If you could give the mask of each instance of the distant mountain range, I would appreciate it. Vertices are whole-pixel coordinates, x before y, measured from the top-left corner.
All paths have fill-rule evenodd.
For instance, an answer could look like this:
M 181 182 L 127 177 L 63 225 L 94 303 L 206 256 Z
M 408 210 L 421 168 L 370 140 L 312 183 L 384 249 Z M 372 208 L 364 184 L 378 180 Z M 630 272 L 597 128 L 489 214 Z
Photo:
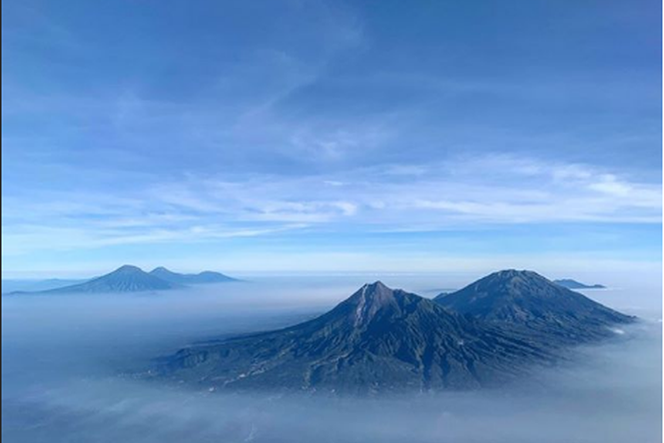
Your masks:
M 219 283 L 237 281 L 237 280 L 218 272 L 208 271 L 204 271 L 197 274 L 184 274 L 171 271 L 164 267 L 158 267 L 149 272 L 150 274 L 168 282 L 176 284 L 202 284 Z
M 604 289 L 607 287 L 600 284 L 588 285 L 579 282 L 572 279 L 562 279 L 558 280 L 554 280 L 553 282 L 561 286 L 565 287 L 569 289 Z
M 525 271 L 503 271 L 491 275 L 460 290 L 434 301 L 400 290 L 393 290 L 378 282 L 364 286 L 329 312 L 315 319 L 285 329 L 249 335 L 188 347 L 169 358 L 161 369 L 161 375 L 196 384 L 205 388 L 323 390 L 327 392 L 367 392 L 417 390 L 471 389 L 499 384 L 526 375 L 533 365 L 554 363 L 565 347 L 611 336 L 611 325 L 633 322 L 635 318 L 621 314 L 562 287 L 533 272 Z
M 163 267 L 159 267 L 147 273 L 138 267 L 130 265 L 124 265 L 110 273 L 90 280 L 64 286 L 60 285 L 49 289 L 30 291 L 25 290 L 9 292 L 13 294 L 28 293 L 51 294 L 76 293 L 113 293 L 159 291 L 182 288 L 188 285 L 229 282 L 236 280 L 217 272 L 205 271 L 198 274 L 182 274 L 173 272 Z

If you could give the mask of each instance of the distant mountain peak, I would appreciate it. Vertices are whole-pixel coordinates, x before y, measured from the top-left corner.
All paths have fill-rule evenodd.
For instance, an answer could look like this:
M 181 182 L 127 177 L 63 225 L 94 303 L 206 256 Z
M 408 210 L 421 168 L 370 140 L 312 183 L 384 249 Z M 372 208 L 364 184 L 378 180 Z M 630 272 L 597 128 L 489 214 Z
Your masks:
M 150 274 L 172 283 L 181 284 L 194 284 L 217 283 L 236 281 L 234 279 L 218 272 L 208 271 L 204 271 L 197 274 L 185 274 L 172 271 L 160 265 L 148 273 Z
M 135 265 L 125 264 L 111 272 L 101 276 L 77 283 L 31 292 L 40 293 L 108 293 L 125 292 L 156 291 L 181 288 L 189 284 L 230 282 L 236 280 L 218 272 L 206 271 L 196 274 L 181 274 L 173 272 L 162 266 L 157 267 L 148 273 Z
M 42 291 L 46 293 L 109 293 L 128 292 L 155 291 L 173 289 L 181 286 L 170 282 L 147 273 L 137 266 L 126 264 L 109 273 L 78 284 Z
M 114 271 L 112 271 L 112 273 L 127 272 L 144 272 L 142 269 L 134 265 L 126 264 L 121 266 Z

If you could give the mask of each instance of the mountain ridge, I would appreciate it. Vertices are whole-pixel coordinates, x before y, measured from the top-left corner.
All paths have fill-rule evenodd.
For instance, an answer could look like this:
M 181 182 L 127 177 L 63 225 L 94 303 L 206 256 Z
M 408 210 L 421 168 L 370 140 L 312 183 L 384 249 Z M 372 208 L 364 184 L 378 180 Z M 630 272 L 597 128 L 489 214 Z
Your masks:
M 157 267 L 149 273 L 134 265 L 125 264 L 106 274 L 87 280 L 83 280 L 78 283 L 41 290 L 32 291 L 20 290 L 8 292 L 7 295 L 32 294 L 94 293 L 119 293 L 161 291 L 184 288 L 188 285 L 239 281 L 220 273 L 209 271 L 204 271 L 197 274 L 181 274 L 173 272 L 163 267 Z
M 148 273 L 171 283 L 182 284 L 206 284 L 239 281 L 219 272 L 209 271 L 203 271 L 196 274 L 192 274 L 178 273 L 170 270 L 162 266 L 155 268 Z
M 458 312 L 432 300 L 398 289 L 391 289 L 379 281 L 364 285 L 329 311 L 311 320 L 278 330 L 245 335 L 189 346 L 166 358 L 157 372 L 158 376 L 196 385 L 207 390 L 228 389 L 250 390 L 257 389 L 320 391 L 339 393 L 365 393 L 396 392 L 405 390 L 426 391 L 475 389 L 499 385 L 528 375 L 534 367 L 553 364 L 562 359 L 571 346 L 616 336 L 609 327 L 616 323 L 627 323 L 635 319 L 605 307 L 578 294 L 556 285 L 535 272 L 510 270 L 490 275 L 446 297 L 461 294 L 468 298 L 475 293 L 466 290 L 498 279 L 509 291 L 534 289 L 536 293 L 524 297 L 542 298 L 541 290 L 562 291 L 571 293 L 581 321 L 587 321 L 590 329 L 585 330 L 576 323 L 572 329 L 565 324 L 529 322 L 527 306 L 515 302 L 515 313 L 494 305 L 496 318 L 483 318 L 470 312 Z M 554 308 L 551 313 L 551 321 L 559 312 Z M 544 303 L 541 310 L 552 309 L 551 305 Z M 539 284 L 532 287 L 525 284 L 533 281 Z M 563 301 L 571 296 L 564 292 Z
M 72 293 L 109 293 L 140 292 L 166 290 L 179 288 L 180 286 L 163 280 L 149 274 L 136 266 L 130 265 L 123 265 L 109 273 L 78 284 L 37 292 L 43 294 Z
M 515 359 L 524 363 L 539 364 L 553 360 L 553 355 L 545 348 L 535 345 L 522 337 L 449 311 L 430 300 L 402 290 L 389 288 L 380 282 L 363 286 L 328 312 L 312 320 L 279 330 L 246 335 L 218 342 L 196 345 L 183 349 L 168 359 L 164 371 L 167 376 L 189 381 L 207 388 L 270 389 L 321 390 L 339 392 L 374 392 L 413 389 L 420 391 L 451 389 L 474 389 L 517 378 L 526 372 L 522 366 L 512 364 Z

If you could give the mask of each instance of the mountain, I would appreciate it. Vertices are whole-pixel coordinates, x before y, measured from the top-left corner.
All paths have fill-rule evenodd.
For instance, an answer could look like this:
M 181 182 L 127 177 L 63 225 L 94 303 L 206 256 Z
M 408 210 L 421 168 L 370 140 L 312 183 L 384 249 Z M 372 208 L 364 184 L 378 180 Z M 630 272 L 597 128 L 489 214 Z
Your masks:
M 472 389 L 511 380 L 524 375 L 528 363 L 552 361 L 553 356 L 545 347 L 533 343 L 519 335 L 448 311 L 432 301 L 414 294 L 388 288 L 380 282 L 365 285 L 330 311 L 314 319 L 285 329 L 238 337 L 189 347 L 166 359 L 162 374 L 180 381 L 189 381 L 205 388 L 323 390 L 329 392 L 366 392 L 410 390 Z
M 456 292 L 437 298 L 436 302 L 448 309 L 477 319 L 498 323 L 503 326 L 539 334 L 553 344 L 578 344 L 611 335 L 614 325 L 632 322 L 635 318 L 615 311 L 551 281 L 532 271 L 505 270 L 487 276 Z
M 37 292 L 42 294 L 69 293 L 107 293 L 128 292 L 151 291 L 174 289 L 180 286 L 166 281 L 145 272 L 136 266 L 124 265 L 110 273 L 90 280 L 83 283 Z
M 218 272 L 205 271 L 198 274 L 181 274 L 173 272 L 163 267 L 154 268 L 149 274 L 136 266 L 124 265 L 110 273 L 90 280 L 82 280 L 73 284 L 55 279 L 44 282 L 51 282 L 53 286 L 37 288 L 23 287 L 5 291 L 10 294 L 31 293 L 43 294 L 62 293 L 107 293 L 153 291 L 181 288 L 188 284 L 196 284 L 238 281 Z M 3 281 L 3 290 L 5 283 Z
M 588 285 L 579 282 L 572 279 L 561 279 L 559 280 L 553 280 L 553 282 L 561 286 L 565 287 L 569 289 L 602 289 L 607 288 L 600 284 Z
M 150 274 L 168 282 L 179 284 L 204 284 L 237 281 L 237 280 L 218 272 L 204 271 L 197 274 L 182 274 L 171 271 L 164 267 L 158 267 L 149 272 Z

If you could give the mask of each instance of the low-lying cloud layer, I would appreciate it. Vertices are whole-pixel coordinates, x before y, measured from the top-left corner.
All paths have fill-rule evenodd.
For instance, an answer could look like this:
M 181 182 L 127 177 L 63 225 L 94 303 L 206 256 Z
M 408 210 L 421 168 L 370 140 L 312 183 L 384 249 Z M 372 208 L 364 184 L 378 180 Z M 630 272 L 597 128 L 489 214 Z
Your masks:
M 661 311 L 653 301 L 650 308 L 632 311 L 645 321 L 627 329 L 612 342 L 578 350 L 574 359 L 554 370 L 542 372 L 520 384 L 497 390 L 373 398 L 329 397 L 302 395 L 240 394 L 200 391 L 138 379 L 133 374 L 150 366 L 152 358 L 169 354 L 190 342 L 218 336 L 284 326 L 323 312 L 346 295 L 357 282 L 345 279 L 332 284 L 329 280 L 285 285 L 278 281 L 149 295 L 11 297 L 3 299 L 2 320 L 3 358 L 2 435 L 7 441 L 94 442 L 211 442 L 215 441 L 298 442 L 322 441 L 339 442 L 393 441 L 474 443 L 478 442 L 514 443 L 578 441 L 586 443 L 661 442 Z M 628 291 L 613 294 L 610 305 L 619 309 L 657 297 L 656 292 Z M 420 287 L 446 286 L 446 281 L 422 281 Z M 604 292 L 590 294 L 602 302 Z

